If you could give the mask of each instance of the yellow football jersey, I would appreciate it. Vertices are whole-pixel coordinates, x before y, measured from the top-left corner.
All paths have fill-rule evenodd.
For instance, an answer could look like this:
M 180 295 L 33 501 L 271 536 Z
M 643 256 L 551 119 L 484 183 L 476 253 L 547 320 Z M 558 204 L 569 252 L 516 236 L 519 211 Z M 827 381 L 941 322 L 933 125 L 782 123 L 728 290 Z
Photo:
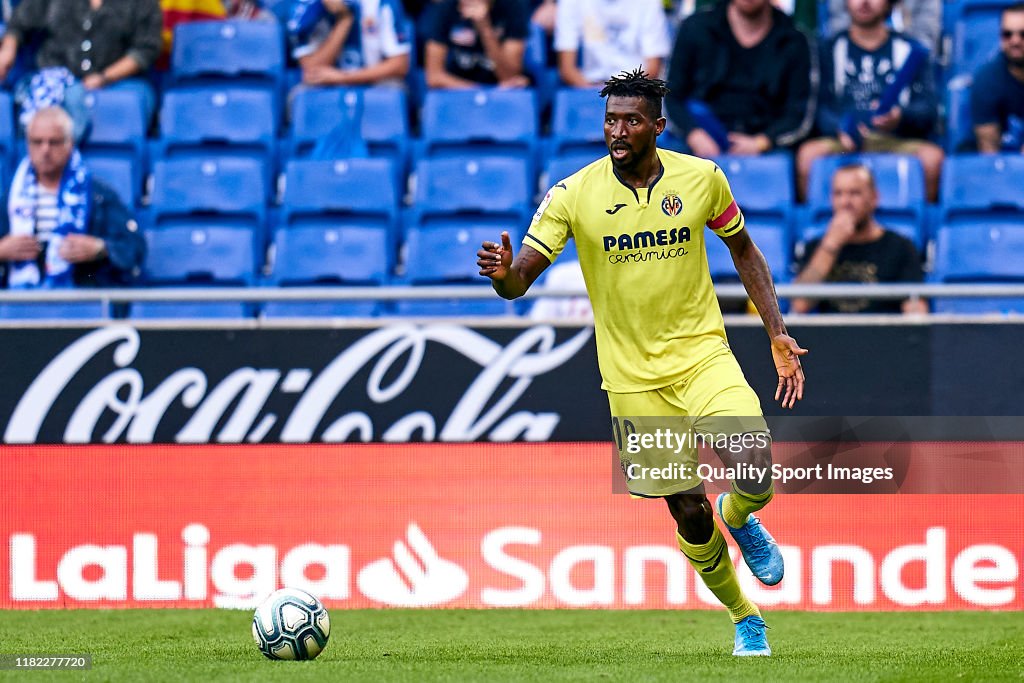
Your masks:
M 711 280 L 705 250 L 705 225 L 721 237 L 736 235 L 745 225 L 723 171 L 710 161 L 661 149 L 657 150 L 664 170 L 649 188 L 633 189 L 617 177 L 608 155 L 552 186 L 539 207 L 523 242 L 554 262 L 569 238 L 574 238 L 594 313 L 598 356 L 604 390 L 622 393 L 652 390 L 677 382 L 702 361 L 728 347 L 724 324 Z

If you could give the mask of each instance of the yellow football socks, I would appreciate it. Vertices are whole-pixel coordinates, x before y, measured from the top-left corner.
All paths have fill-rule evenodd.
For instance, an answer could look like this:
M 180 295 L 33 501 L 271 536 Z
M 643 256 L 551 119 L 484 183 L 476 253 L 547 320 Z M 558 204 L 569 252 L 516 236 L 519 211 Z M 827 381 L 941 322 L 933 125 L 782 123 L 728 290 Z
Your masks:
M 731 528 L 738 529 L 745 524 L 750 514 L 764 508 L 773 497 L 774 489 L 771 485 L 766 492 L 759 494 L 751 494 L 740 490 L 734 482 L 732 486 L 732 492 L 726 496 L 722 504 L 722 515 L 725 521 Z
M 677 532 L 677 539 L 679 547 L 704 582 L 711 591 L 728 610 L 734 623 L 748 616 L 760 614 L 757 606 L 745 597 L 739 584 L 735 568 L 730 558 L 726 541 L 716 523 L 711 539 L 704 545 L 691 545 Z

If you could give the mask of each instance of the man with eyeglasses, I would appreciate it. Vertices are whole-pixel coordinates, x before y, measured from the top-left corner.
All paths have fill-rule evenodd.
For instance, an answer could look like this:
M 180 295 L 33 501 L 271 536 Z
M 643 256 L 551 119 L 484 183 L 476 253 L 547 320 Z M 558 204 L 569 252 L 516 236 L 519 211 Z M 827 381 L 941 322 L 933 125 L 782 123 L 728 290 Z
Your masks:
M 1024 152 L 1024 2 L 1005 7 L 1001 16 L 999 53 L 976 72 L 971 90 L 971 114 L 978 151 L 984 153 L 994 153 L 1002 151 Z

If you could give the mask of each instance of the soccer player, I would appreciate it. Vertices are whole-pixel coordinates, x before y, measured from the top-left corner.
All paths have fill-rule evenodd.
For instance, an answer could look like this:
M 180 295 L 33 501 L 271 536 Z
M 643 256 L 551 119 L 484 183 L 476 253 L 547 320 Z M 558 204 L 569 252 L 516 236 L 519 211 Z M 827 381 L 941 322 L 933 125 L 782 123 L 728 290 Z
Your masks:
M 480 274 L 490 278 L 497 293 L 508 300 L 520 297 L 559 254 L 570 237 L 574 238 L 595 318 L 598 358 L 629 491 L 636 496 L 664 498 L 676 524 L 678 545 L 707 586 L 727 608 L 736 627 L 734 656 L 771 655 L 760 610 L 743 593 L 701 480 L 694 472 L 696 449 L 686 450 L 677 466 L 678 480 L 656 480 L 635 476 L 644 469 L 663 466 L 672 455 L 655 449 L 626 450 L 621 437 L 649 420 L 687 418 L 694 433 L 720 435 L 724 421 L 732 423 L 728 448 L 717 437 L 712 441 L 720 458 L 730 467 L 771 468 L 770 438 L 759 404 L 729 347 L 710 276 L 703 241 L 705 224 L 727 243 L 741 280 L 766 326 L 779 379 L 775 398 L 789 409 L 803 396 L 804 378 L 799 357 L 808 352 L 787 334 L 765 258 L 750 238 L 722 170 L 710 161 L 657 148 L 656 143 L 667 122 L 661 113 L 666 84 L 638 70 L 611 78 L 599 95 L 607 98 L 604 131 L 609 154 L 555 185 L 541 202 L 515 259 L 507 231 L 498 243 L 485 241 L 477 254 Z M 770 474 L 751 474 L 733 481 L 731 492 L 717 497 L 716 508 L 754 575 L 770 586 L 783 577 L 783 560 L 775 541 L 753 514 L 771 501 L 773 490 Z

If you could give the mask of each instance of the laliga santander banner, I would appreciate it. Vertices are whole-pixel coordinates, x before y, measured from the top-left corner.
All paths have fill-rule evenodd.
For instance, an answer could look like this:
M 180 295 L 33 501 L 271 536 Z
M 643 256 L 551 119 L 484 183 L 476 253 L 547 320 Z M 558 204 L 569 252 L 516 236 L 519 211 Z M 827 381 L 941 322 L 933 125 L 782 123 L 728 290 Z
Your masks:
M 663 503 L 614 494 L 610 443 L 576 444 L 425 444 L 405 445 L 43 446 L 5 447 L 0 455 L 0 531 L 5 555 L 0 563 L 0 608 L 113 607 L 251 607 L 279 585 L 302 587 L 322 598 L 329 607 L 717 608 L 717 604 L 675 547 L 672 523 Z M 1024 495 L 779 495 L 762 516 L 786 555 L 787 578 L 775 588 L 761 587 L 739 561 L 741 579 L 752 598 L 766 609 L 846 610 L 1024 608 L 1020 573 L 1024 544 L 1018 521 L 1024 516 Z

